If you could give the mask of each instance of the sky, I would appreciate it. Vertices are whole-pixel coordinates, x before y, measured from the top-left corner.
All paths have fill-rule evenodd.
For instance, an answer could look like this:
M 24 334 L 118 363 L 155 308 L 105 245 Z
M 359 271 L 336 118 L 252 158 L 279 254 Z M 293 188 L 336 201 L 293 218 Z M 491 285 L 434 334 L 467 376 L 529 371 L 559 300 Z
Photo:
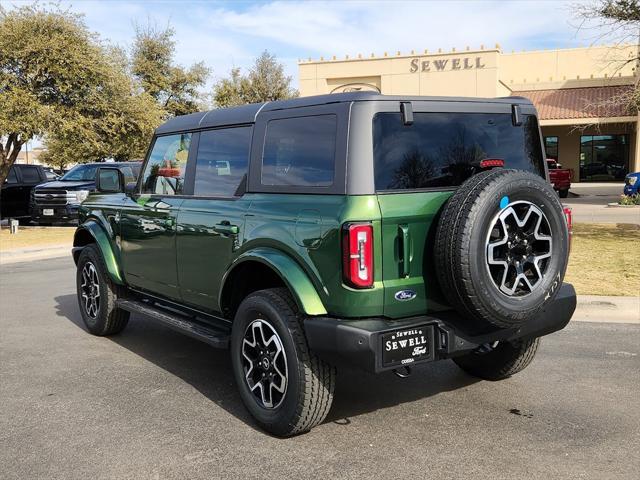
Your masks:
M 428 50 L 432 51 L 495 46 L 498 42 L 504 51 L 575 47 L 595 43 L 598 31 L 590 28 L 577 29 L 579 22 L 575 19 L 572 7 L 577 1 L 546 0 L 528 1 L 320 1 L 184 1 L 64 0 L 59 4 L 84 15 L 87 26 L 104 40 L 125 48 L 131 48 L 135 25 L 172 26 L 176 31 L 176 62 L 186 66 L 202 60 L 212 71 L 212 81 L 227 75 L 232 67 L 247 68 L 265 48 L 277 56 L 297 86 L 297 59 L 338 57 L 390 53 Z M 1 5 L 19 5 L 22 0 L 0 0 Z

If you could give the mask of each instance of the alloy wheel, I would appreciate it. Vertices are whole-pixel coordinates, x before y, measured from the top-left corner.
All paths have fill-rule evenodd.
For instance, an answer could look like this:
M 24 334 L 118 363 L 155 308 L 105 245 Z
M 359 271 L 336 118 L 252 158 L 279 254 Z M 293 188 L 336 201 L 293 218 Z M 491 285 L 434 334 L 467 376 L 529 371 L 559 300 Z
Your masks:
M 275 409 L 281 404 L 285 397 L 288 380 L 288 371 L 286 355 L 283 344 L 277 332 L 269 323 L 261 319 L 256 319 L 247 326 L 244 334 L 242 346 L 242 360 L 245 380 L 251 392 L 262 407 L 269 409 Z
M 85 310 L 88 316 L 94 319 L 97 317 L 100 306 L 100 293 L 98 273 L 93 263 L 87 262 L 84 266 L 82 272 L 81 297 L 82 297 Z
M 518 201 L 510 204 L 500 211 L 491 226 L 486 240 L 487 267 L 495 285 L 502 293 L 508 296 L 523 296 L 528 295 L 541 285 L 548 268 L 552 252 L 552 240 L 551 229 L 547 218 L 540 208 L 528 201 Z

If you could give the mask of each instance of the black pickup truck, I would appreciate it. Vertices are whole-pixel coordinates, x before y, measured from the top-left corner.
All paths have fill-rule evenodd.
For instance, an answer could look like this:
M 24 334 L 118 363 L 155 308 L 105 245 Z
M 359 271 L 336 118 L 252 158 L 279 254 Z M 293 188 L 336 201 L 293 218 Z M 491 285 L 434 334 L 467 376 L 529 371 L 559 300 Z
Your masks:
M 11 168 L 7 177 L 1 188 L 0 205 L 0 217 L 5 218 L 13 218 L 17 219 L 22 223 L 28 223 L 30 219 L 30 208 L 31 194 L 34 187 L 50 179 L 45 168 L 39 165 L 14 164 Z
M 31 205 L 31 219 L 38 223 L 64 223 L 78 221 L 78 208 L 81 202 L 86 199 L 90 192 L 96 191 L 95 177 L 99 166 L 117 168 L 121 171 L 126 182 L 135 182 L 140 172 L 141 162 L 104 162 L 102 163 L 90 163 L 78 165 L 56 180 L 41 184 L 34 188 Z

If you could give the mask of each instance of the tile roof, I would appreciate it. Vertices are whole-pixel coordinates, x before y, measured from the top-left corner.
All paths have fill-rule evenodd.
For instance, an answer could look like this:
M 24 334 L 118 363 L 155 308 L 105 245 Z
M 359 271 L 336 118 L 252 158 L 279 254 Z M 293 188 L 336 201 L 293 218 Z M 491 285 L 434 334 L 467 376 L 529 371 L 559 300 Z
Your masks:
M 626 99 L 635 86 L 632 85 L 624 85 L 620 86 L 609 86 L 542 90 L 514 91 L 511 95 L 527 97 L 535 104 L 540 120 L 573 119 L 592 118 L 597 117 L 601 118 L 627 116 L 637 114 L 634 110 L 629 108 Z

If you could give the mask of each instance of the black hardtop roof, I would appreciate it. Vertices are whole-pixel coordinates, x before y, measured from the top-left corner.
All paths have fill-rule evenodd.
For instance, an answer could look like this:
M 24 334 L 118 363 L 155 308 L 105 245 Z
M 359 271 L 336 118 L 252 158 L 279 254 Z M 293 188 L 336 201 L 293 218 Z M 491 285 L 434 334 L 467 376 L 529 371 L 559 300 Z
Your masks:
M 158 135 L 182 131 L 209 128 L 227 125 L 234 125 L 255 123 L 258 113 L 270 111 L 338 103 L 362 101 L 410 101 L 443 102 L 461 102 L 484 103 L 531 104 L 531 101 L 523 97 L 481 98 L 469 97 L 404 96 L 384 95 L 374 92 L 351 92 L 347 93 L 329 94 L 245 105 L 236 107 L 218 109 L 170 118 L 155 130 Z

